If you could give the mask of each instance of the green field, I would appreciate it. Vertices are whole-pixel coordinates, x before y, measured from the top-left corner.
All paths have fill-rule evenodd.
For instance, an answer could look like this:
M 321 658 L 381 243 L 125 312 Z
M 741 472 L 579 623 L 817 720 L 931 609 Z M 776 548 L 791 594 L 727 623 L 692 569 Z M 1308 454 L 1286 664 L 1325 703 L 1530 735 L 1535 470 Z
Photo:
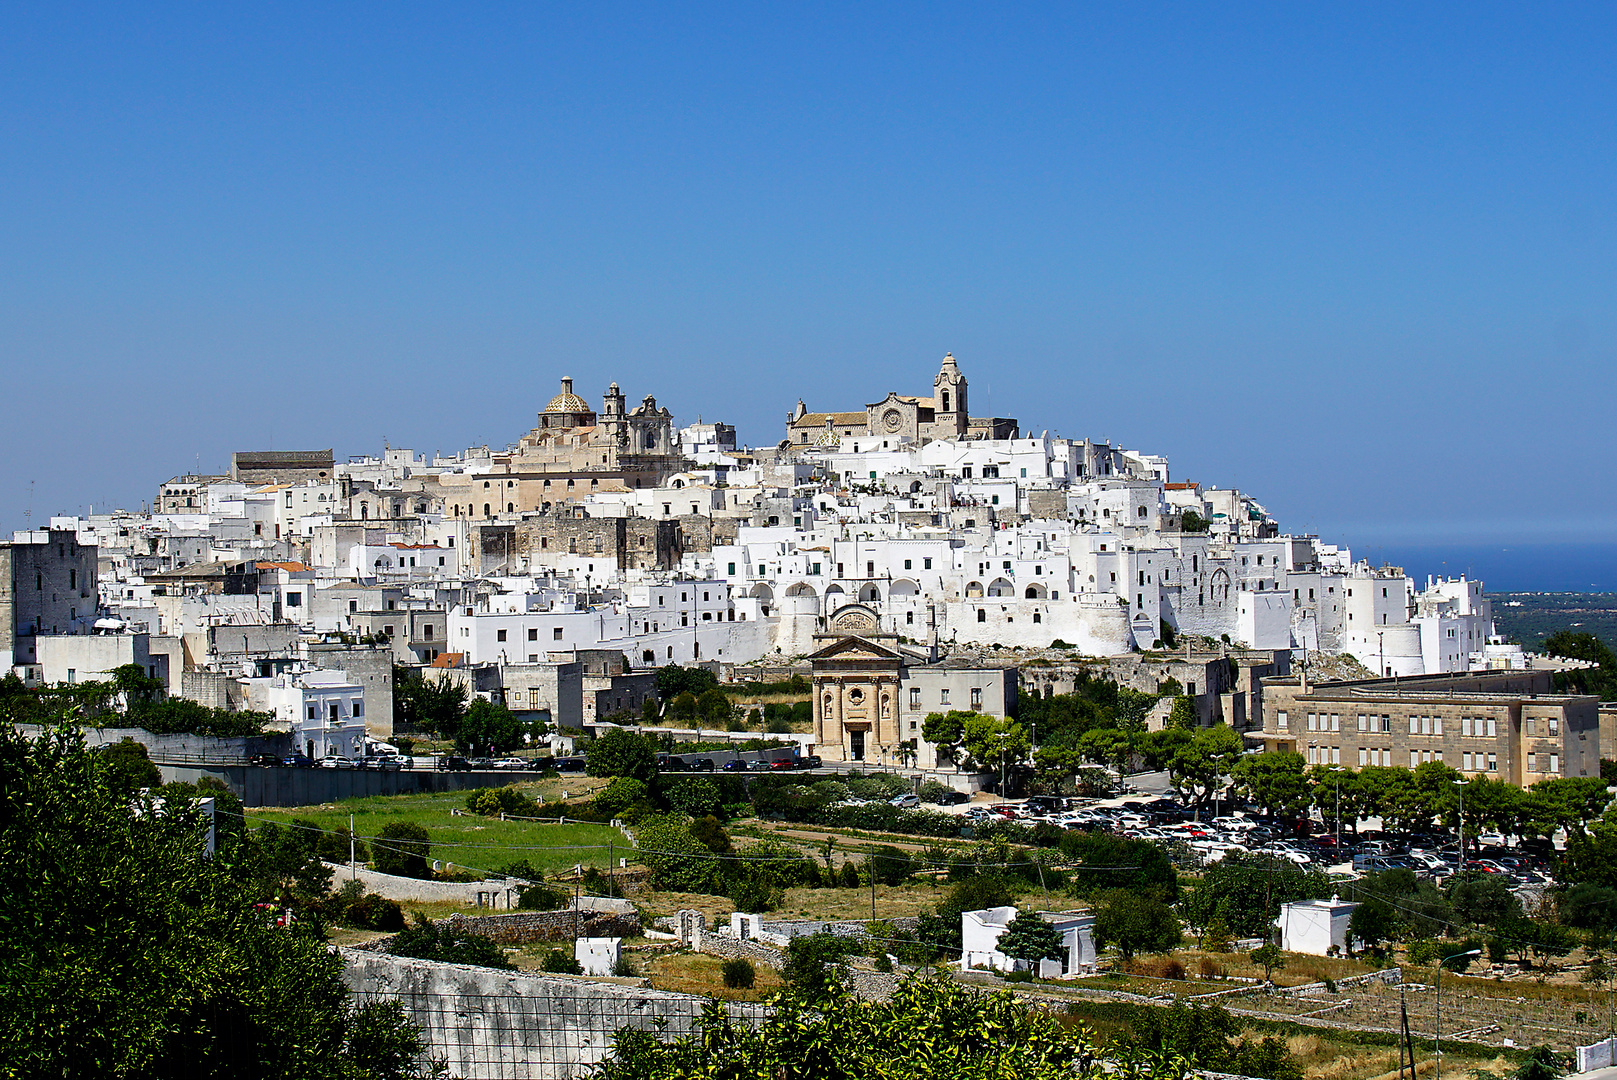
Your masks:
M 1556 631 L 1567 630 L 1592 633 L 1610 646 L 1617 647 L 1617 593 L 1489 593 L 1488 597 L 1491 602 L 1497 631 L 1507 639 L 1517 641 L 1532 650 L 1540 647 L 1545 638 Z
M 264 808 L 247 810 L 249 821 L 289 821 L 295 818 L 309 820 L 327 829 L 346 828 L 352 813 L 356 834 L 362 838 L 375 837 L 388 823 L 414 822 L 426 829 L 432 844 L 431 857 L 467 870 L 492 871 L 523 858 L 546 873 L 564 871 L 576 864 L 606 868 L 614 852 L 621 858 L 633 851 L 622 831 L 600 824 L 543 824 L 482 817 L 473 814 L 453 815 L 451 810 L 464 810 L 466 792 L 453 793 L 364 798 L 306 808 Z

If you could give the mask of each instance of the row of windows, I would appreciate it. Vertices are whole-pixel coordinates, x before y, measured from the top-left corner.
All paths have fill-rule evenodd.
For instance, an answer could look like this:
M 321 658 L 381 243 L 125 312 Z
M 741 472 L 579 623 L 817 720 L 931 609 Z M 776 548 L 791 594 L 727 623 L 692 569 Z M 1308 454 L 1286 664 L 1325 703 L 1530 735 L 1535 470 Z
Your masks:
M 563 627 L 552 627 L 552 641 L 563 641 L 564 631 Z M 496 629 L 496 638 L 497 642 L 506 642 L 508 638 L 508 631 L 504 629 Z M 538 628 L 527 628 L 527 641 L 538 641 Z M 465 628 L 463 628 L 463 637 L 465 634 Z

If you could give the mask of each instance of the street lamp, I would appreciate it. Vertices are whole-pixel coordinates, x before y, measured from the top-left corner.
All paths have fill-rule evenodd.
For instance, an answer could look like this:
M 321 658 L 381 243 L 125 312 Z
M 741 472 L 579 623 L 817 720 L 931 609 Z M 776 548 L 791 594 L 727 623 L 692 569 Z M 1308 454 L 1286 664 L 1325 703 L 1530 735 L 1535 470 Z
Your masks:
M 1459 807 L 1457 835 L 1458 861 L 1456 872 L 1464 871 L 1463 805 L 1463 788 L 1470 782 L 1463 779 L 1451 781 L 1454 786 L 1458 787 Z
M 1330 768 L 1335 775 L 1335 800 L 1336 804 L 1335 817 L 1335 848 L 1334 853 L 1339 861 L 1342 853 L 1340 837 L 1340 774 L 1345 771 L 1344 767 L 1337 765 Z
M 1442 958 L 1438 965 L 1436 981 L 1436 1010 L 1434 1043 L 1436 1063 L 1436 1069 L 1434 1075 L 1434 1080 L 1441 1080 L 1441 975 L 1444 965 L 1451 960 L 1460 958 L 1477 956 L 1481 954 L 1481 949 L 1473 949 Z

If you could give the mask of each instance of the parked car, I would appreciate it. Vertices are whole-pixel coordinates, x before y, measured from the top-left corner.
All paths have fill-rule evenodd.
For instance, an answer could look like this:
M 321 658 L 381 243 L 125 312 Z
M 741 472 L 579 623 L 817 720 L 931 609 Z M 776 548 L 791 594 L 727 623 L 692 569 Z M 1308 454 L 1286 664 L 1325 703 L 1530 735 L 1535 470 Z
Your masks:
M 740 758 L 736 758 L 726 762 L 723 766 L 723 771 L 745 771 L 748 767 L 746 762 Z
M 931 801 L 937 805 L 957 805 L 970 801 L 970 796 L 964 792 L 950 790 L 937 794 Z
M 746 770 L 759 772 L 771 771 L 772 765 L 769 761 L 762 759 L 757 759 L 747 763 Z
M 354 769 L 354 763 L 351 759 L 337 755 L 329 755 L 319 761 L 319 766 L 323 768 L 334 769 Z
M 363 760 L 361 767 L 367 770 L 389 772 L 396 772 L 402 769 L 402 759 L 394 755 L 376 755 Z
M 889 801 L 890 805 L 901 808 L 914 808 L 919 807 L 920 803 L 919 797 L 912 793 L 906 793 L 892 797 Z
M 275 767 L 281 765 L 281 756 L 270 754 L 257 754 L 251 756 L 249 760 L 249 765 L 256 767 Z
M 531 768 L 531 763 L 524 759 L 513 756 L 496 759 L 494 763 L 496 768 L 503 769 L 525 770 Z
M 309 757 L 300 753 L 292 753 L 281 758 L 280 764 L 285 767 L 313 767 L 316 763 Z
M 658 765 L 659 770 L 665 772 L 678 772 L 689 771 L 690 765 L 682 758 L 670 755 L 664 760 L 660 757 Z
M 470 765 L 472 769 L 485 771 L 489 770 L 493 770 L 497 768 L 493 759 L 486 757 L 477 757 L 470 759 Z
M 469 771 L 472 766 L 468 759 L 458 756 L 445 756 L 438 759 L 437 768 L 441 771 Z
M 780 759 L 771 763 L 770 767 L 772 771 L 778 771 L 793 770 L 798 767 L 798 763 L 796 759 Z
M 691 764 L 691 771 L 697 771 L 710 772 L 715 771 L 715 762 L 710 758 L 703 758 L 695 760 Z
M 810 769 L 817 769 L 822 767 L 823 763 L 821 757 L 817 755 L 810 755 L 800 759 L 799 764 L 799 768 Z
M 558 759 L 555 764 L 555 768 L 560 772 L 572 772 L 583 773 L 586 768 L 585 758 L 580 756 Z

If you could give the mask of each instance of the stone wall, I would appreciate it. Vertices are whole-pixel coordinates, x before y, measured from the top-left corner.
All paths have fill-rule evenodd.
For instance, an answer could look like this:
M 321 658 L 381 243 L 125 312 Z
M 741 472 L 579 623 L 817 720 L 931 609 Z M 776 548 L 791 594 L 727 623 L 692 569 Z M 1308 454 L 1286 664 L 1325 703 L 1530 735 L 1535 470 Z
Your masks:
M 430 1055 L 444 1059 L 449 1074 L 473 1080 L 512 1076 L 559 1080 L 585 1076 L 609 1051 L 614 1033 L 624 1027 L 658 1032 L 667 1039 L 691 1033 L 708 1003 L 704 998 L 643 988 L 555 976 L 522 974 L 470 966 L 430 962 L 343 947 L 344 978 L 357 1001 L 399 1000 L 408 1018 L 420 1027 Z M 723 1007 L 734 1023 L 757 1023 L 769 1014 L 766 1006 L 728 1002 Z
M 552 911 L 480 916 L 451 915 L 445 922 L 467 932 L 483 935 L 502 945 L 523 944 L 536 941 L 571 940 L 576 937 L 615 938 L 632 937 L 640 934 L 642 929 L 638 913 L 619 913 L 599 911 L 563 909 Z

